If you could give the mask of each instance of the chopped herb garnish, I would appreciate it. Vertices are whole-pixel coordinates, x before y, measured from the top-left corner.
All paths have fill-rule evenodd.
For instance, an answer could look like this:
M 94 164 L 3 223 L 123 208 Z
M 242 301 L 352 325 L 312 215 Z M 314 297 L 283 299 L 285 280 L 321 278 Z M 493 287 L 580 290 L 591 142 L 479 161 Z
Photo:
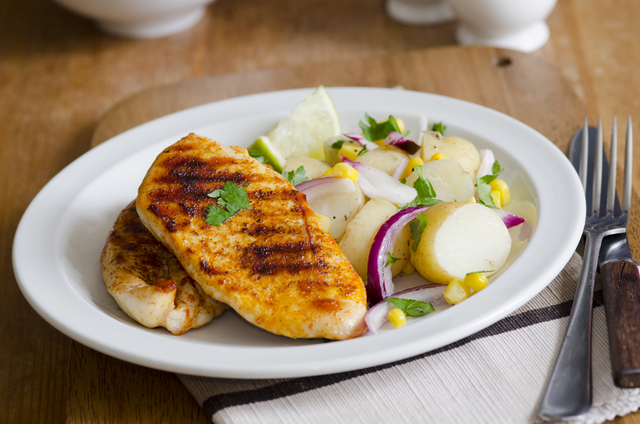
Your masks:
M 481 271 L 477 271 L 469 272 L 466 274 L 464 275 L 467 275 L 477 273 L 485 273 L 494 272 L 494 270 L 485 270 Z
M 446 126 L 441 122 L 433 124 L 431 131 L 435 131 L 440 133 L 440 134 L 444 136 L 444 131 L 446 130 Z
M 367 152 L 367 147 L 366 145 L 362 147 L 363 148 L 359 150 L 355 158 L 356 159 L 360 157 L 362 155 Z
M 476 183 L 475 185 L 477 189 L 479 203 L 492 208 L 497 208 L 491 196 L 491 190 L 490 183 L 497 178 L 502 171 L 503 170 L 497 160 L 492 164 L 492 173 L 476 179 Z
M 306 175 L 306 171 L 303 166 L 301 166 L 294 171 L 285 171 L 281 174 L 294 186 L 295 186 L 309 179 Z
M 427 218 L 420 214 L 416 216 L 416 220 L 411 222 L 410 225 L 411 239 L 413 240 L 412 249 L 415 253 L 421 240 L 422 235 L 428 224 Z
M 415 188 L 417 192 L 416 198 L 402 207 L 403 209 L 410 206 L 422 205 L 426 206 L 430 206 L 443 202 L 436 198 L 436 193 L 431 184 L 424 174 L 422 166 L 415 166 L 413 170 L 418 176 L 418 179 L 413 184 L 413 188 Z
M 224 222 L 238 213 L 242 209 L 250 209 L 250 204 L 247 193 L 242 187 L 232 182 L 226 182 L 222 189 L 215 190 L 207 195 L 210 197 L 218 199 L 217 204 L 219 206 L 213 205 L 209 206 L 205 220 L 206 224 L 219 226 Z
M 266 159 L 263 154 L 260 150 L 252 149 L 247 149 L 248 154 L 253 158 L 257 160 L 257 161 L 261 163 L 265 163 L 266 161 Z
M 409 299 L 399 298 L 388 298 L 384 300 L 391 302 L 391 303 L 396 307 L 402 310 L 407 316 L 414 317 L 418 317 L 426 315 L 431 313 L 435 311 L 431 303 Z
M 386 260 L 385 267 L 386 267 L 398 261 L 401 258 L 397 258 L 393 256 L 392 255 L 390 252 L 386 252 L 387 258 L 387 262 Z
M 345 140 L 338 140 L 332 144 L 331 147 L 332 149 L 336 149 L 337 150 L 341 149 L 341 148 L 345 142 Z
M 405 136 L 409 135 L 409 131 L 401 132 L 398 124 L 395 118 L 390 115 L 387 121 L 379 123 L 374 119 L 365 113 L 365 118 L 369 124 L 360 121 L 359 125 L 363 132 L 365 138 L 370 141 L 376 141 L 385 139 L 388 136 L 390 132 L 395 131 Z

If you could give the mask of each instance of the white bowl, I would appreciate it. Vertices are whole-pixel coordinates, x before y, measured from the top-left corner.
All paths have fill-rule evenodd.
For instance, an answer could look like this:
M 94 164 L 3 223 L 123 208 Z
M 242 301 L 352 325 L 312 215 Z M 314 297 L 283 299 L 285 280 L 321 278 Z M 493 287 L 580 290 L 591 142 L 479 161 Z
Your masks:
M 459 19 L 460 23 L 457 30 L 458 42 L 463 45 L 480 44 L 512 49 L 530 53 L 541 47 L 549 40 L 549 29 L 545 20 L 554 8 L 557 0 L 447 0 Z
M 99 28 L 106 32 L 117 36 L 133 38 L 158 38 L 181 32 L 195 25 L 204 16 L 206 5 L 215 0 L 67 0 L 53 0 L 58 4 L 80 15 L 94 20 Z

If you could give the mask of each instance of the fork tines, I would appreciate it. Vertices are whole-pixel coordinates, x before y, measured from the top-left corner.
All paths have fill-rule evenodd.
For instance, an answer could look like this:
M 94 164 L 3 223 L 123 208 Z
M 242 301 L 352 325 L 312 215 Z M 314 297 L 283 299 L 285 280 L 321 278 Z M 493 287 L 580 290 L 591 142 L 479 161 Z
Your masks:
M 602 121 L 599 117 L 595 150 L 594 170 L 593 168 L 592 205 L 587 205 L 589 214 L 599 215 L 601 206 L 600 202 L 602 190 L 603 136 Z M 616 195 L 617 147 L 617 120 L 615 116 L 613 120 L 609 158 L 609 166 L 608 185 L 606 189 L 606 213 L 614 214 Z M 629 116 L 627 122 L 623 194 L 621 208 L 623 213 L 628 212 L 630 208 L 632 185 L 632 146 L 633 142 L 631 116 Z M 587 120 L 585 117 L 579 173 L 585 194 L 587 189 L 588 163 L 588 127 Z

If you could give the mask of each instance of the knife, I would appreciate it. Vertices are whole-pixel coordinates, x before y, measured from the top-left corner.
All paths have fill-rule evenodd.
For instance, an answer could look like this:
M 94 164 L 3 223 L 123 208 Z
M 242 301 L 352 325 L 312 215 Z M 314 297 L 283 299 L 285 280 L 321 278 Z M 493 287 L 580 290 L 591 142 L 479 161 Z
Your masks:
M 640 386 L 640 265 L 632 257 L 626 232 L 604 237 L 599 253 L 599 266 L 602 284 L 609 339 L 610 352 L 614 382 L 619 387 L 628 388 Z M 569 153 L 569 159 L 578 172 L 582 145 L 583 130 L 581 127 L 572 137 Z M 606 210 L 606 192 L 608 185 L 608 162 L 603 152 L 603 175 L 601 205 L 599 210 Z M 589 148 L 589 157 L 593 158 L 596 143 L 597 129 L 589 126 L 588 130 Z M 586 197 L 587 205 L 591 204 L 593 179 L 593 171 L 587 177 Z M 614 216 L 619 216 L 622 211 L 616 194 Z

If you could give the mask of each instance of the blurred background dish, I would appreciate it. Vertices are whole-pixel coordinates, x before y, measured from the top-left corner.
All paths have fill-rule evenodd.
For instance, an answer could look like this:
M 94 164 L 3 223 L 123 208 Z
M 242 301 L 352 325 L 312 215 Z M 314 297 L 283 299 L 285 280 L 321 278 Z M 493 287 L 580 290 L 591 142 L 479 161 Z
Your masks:
M 455 20 L 456 18 L 455 14 L 446 0 L 387 0 L 386 5 L 387 12 L 392 19 L 405 24 L 414 25 L 427 25 L 448 22 Z
M 471 45 L 478 44 L 511 49 L 529 53 L 537 50 L 549 40 L 549 29 L 545 21 L 555 6 L 557 0 L 447 0 L 457 16 L 459 20 L 456 36 L 459 43 L 463 45 Z
M 198 23 L 204 15 L 206 6 L 215 0 L 184 0 L 178 1 L 162 0 L 53 0 L 58 4 L 80 15 L 94 20 L 99 28 L 107 33 L 122 37 L 143 39 L 164 37 L 184 31 Z

